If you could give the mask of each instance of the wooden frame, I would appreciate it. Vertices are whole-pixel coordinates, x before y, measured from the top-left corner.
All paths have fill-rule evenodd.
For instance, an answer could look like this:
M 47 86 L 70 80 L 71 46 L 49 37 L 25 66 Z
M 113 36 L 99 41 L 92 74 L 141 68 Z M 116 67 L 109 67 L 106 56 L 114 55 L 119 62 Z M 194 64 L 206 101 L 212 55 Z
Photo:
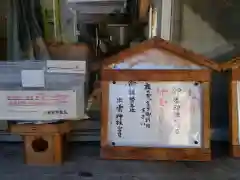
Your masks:
M 109 66 L 113 66 L 123 61 L 124 59 L 132 57 L 135 55 L 142 53 L 148 50 L 153 49 L 164 50 L 170 52 L 195 64 L 201 66 L 206 67 L 212 70 L 219 71 L 221 70 L 221 67 L 217 64 L 212 61 L 201 55 L 196 54 L 192 51 L 188 50 L 176 45 L 172 44 L 171 44 L 163 39 L 157 38 L 157 37 L 150 40 L 142 42 L 142 43 L 132 48 L 128 49 L 125 50 L 116 55 L 112 56 L 104 61 L 103 66 L 104 69 L 113 69 Z
M 229 116 L 230 122 L 230 133 L 229 131 L 231 144 L 230 150 L 230 153 L 232 157 L 240 157 L 240 146 L 238 134 L 239 128 L 238 129 L 239 124 L 238 115 L 238 102 L 237 85 L 237 81 L 240 81 L 240 70 L 236 69 L 237 70 L 233 70 L 232 73 L 230 84 L 229 93 L 229 112 L 230 118 Z
M 238 108 L 238 101 L 237 84 L 239 80 L 240 82 L 240 68 L 239 70 L 240 64 L 240 58 L 238 57 L 237 57 L 232 60 L 227 62 L 220 65 L 221 70 L 224 71 L 232 70 L 230 75 L 229 82 L 229 127 L 230 147 L 230 155 L 233 157 L 240 157 L 240 149 L 239 134 L 239 130 L 238 125 L 239 127 Z
M 162 160 L 191 160 L 206 161 L 211 160 L 210 139 L 210 94 L 211 70 L 220 71 L 221 67 L 217 64 L 204 56 L 196 54 L 193 52 L 171 43 L 163 39 L 157 37 L 150 40 L 142 42 L 142 43 L 134 47 L 125 50 L 105 60 L 103 65 L 102 78 L 102 116 L 101 139 L 101 157 L 109 159 L 129 159 Z M 202 148 L 185 149 L 159 148 L 112 147 L 108 143 L 108 116 L 109 82 L 120 81 L 131 81 L 153 81 L 157 82 L 172 81 L 191 81 L 201 83 L 203 88 L 203 128 L 202 137 L 203 141 Z M 123 70 L 115 69 L 119 63 L 124 63 L 134 57 L 143 54 L 150 50 L 157 50 L 172 54 L 186 61 L 186 64 L 179 64 L 177 65 L 190 68 L 183 70 L 177 70 L 173 68 L 172 70 L 134 70 L 130 68 L 127 70 Z M 200 70 L 192 69 L 191 65 L 195 65 L 200 67 Z M 161 60 L 159 57 L 159 66 L 161 66 Z M 174 65 L 174 62 L 169 62 L 170 65 Z M 148 59 L 150 63 L 152 61 Z
M 188 160 L 203 161 L 207 161 L 211 160 L 210 139 L 210 89 L 211 71 L 207 70 L 165 70 L 114 70 L 106 69 L 102 71 L 102 97 L 101 136 L 101 157 L 108 159 L 125 159 L 148 160 L 172 160 L 177 161 Z M 129 80 L 136 81 L 194 81 L 202 83 L 203 91 L 203 130 L 202 135 L 203 139 L 202 148 L 148 148 L 126 147 L 113 147 L 108 144 L 108 124 L 109 82 L 112 81 L 131 81 Z
M 211 77 L 211 75 L 210 71 L 206 70 L 116 70 L 118 71 L 114 70 L 106 69 L 102 74 L 102 80 L 107 81 L 127 81 L 131 80 L 138 81 L 194 81 L 205 82 L 210 81 Z

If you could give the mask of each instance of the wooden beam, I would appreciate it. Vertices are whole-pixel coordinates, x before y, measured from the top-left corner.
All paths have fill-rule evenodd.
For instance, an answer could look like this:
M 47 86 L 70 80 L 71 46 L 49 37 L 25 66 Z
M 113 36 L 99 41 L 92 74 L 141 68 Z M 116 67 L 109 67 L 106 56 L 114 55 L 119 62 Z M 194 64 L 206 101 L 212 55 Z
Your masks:
M 129 80 L 136 81 L 189 81 L 206 82 L 211 80 L 211 72 L 207 70 L 118 70 L 105 69 L 102 73 L 102 80 L 105 81 L 131 81 Z

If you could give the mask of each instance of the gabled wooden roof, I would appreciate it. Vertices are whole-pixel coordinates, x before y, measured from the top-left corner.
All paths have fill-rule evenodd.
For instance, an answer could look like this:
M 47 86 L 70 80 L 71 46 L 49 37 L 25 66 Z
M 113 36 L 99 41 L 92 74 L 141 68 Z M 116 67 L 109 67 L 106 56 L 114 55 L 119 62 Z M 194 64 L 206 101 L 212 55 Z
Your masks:
M 222 71 L 225 71 L 231 69 L 235 69 L 240 68 L 240 57 L 237 57 L 233 59 L 232 60 L 221 64 L 220 67 Z
M 160 38 L 155 37 L 155 38 L 145 41 L 140 44 L 135 46 L 136 47 L 129 48 L 105 60 L 103 64 L 103 68 L 107 68 L 111 65 L 114 64 L 118 64 L 122 62 L 126 59 L 140 54 L 146 51 L 153 49 L 165 50 L 179 57 L 186 59 L 194 64 L 201 66 L 203 66 L 213 70 L 219 71 L 221 70 L 219 65 L 206 57 L 202 55 L 197 54 L 192 51 L 185 49 L 181 47 L 168 42 Z

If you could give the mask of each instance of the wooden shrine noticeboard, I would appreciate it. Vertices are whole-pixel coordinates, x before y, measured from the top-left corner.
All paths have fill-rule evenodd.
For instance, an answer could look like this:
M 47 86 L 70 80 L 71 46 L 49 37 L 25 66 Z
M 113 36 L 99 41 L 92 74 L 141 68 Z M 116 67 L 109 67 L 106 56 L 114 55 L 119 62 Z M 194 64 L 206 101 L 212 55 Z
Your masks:
M 210 90 L 211 74 L 212 70 L 220 71 L 220 69 L 218 65 L 204 57 L 158 38 L 154 38 L 117 54 L 104 61 L 102 72 L 102 80 L 101 84 L 102 94 L 101 140 L 101 157 L 108 159 L 125 159 L 148 160 L 188 160 L 207 161 L 211 159 L 210 140 Z
M 101 157 L 108 159 L 125 159 L 148 160 L 186 160 L 207 161 L 211 159 L 210 140 L 210 93 L 211 71 L 214 70 L 219 71 L 219 66 L 215 63 L 202 56 L 172 44 L 162 39 L 155 38 L 144 42 L 134 47 L 123 51 L 105 60 L 102 71 L 102 80 L 101 84 L 102 92 L 101 142 Z
M 240 157 L 240 130 L 239 132 L 240 126 L 240 58 L 237 58 L 221 65 L 223 71 L 227 71 L 227 70 L 231 69 L 231 75 L 229 79 L 229 122 L 230 126 L 229 130 L 230 140 L 230 154 L 234 157 Z
M 152 72 L 141 70 L 137 72 L 132 71 L 132 77 L 127 69 L 118 71 L 112 70 L 104 70 L 103 75 L 102 89 L 103 93 L 102 98 L 102 144 L 101 156 L 105 158 L 114 159 L 139 159 L 162 160 L 210 160 L 210 144 L 209 140 L 210 132 L 209 88 L 210 72 L 205 70 L 197 72 L 179 71 L 174 71 L 168 72 L 168 76 L 163 75 L 167 73 L 160 70 Z M 141 77 L 133 74 L 135 74 L 147 74 L 147 81 Z

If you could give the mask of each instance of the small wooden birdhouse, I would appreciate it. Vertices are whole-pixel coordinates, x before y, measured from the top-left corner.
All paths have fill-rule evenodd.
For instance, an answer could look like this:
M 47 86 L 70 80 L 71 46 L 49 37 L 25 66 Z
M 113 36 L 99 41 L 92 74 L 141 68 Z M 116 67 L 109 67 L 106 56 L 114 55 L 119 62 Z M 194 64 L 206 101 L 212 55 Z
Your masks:
M 26 164 L 31 165 L 61 165 L 64 160 L 64 152 L 66 148 L 65 139 L 65 135 L 71 131 L 72 127 L 70 121 L 64 121 L 66 122 L 61 122 L 53 124 L 18 124 L 10 123 L 10 132 L 14 134 L 21 135 L 24 141 L 24 154 Z
M 127 50 L 105 60 L 102 72 L 102 115 L 101 138 L 101 157 L 108 159 L 126 159 L 149 160 L 192 160 L 207 161 L 211 159 L 210 140 L 210 91 L 211 71 L 220 69 L 218 65 L 204 57 L 193 53 L 180 47 L 169 43 L 161 39 L 155 38 Z
M 231 61 L 224 63 L 220 66 L 223 71 L 226 71 L 231 70 L 231 72 L 229 72 L 230 76 L 229 83 L 229 122 L 230 146 L 231 144 L 230 150 L 230 154 L 234 157 L 240 157 L 240 125 L 240 116 L 239 118 L 240 112 L 239 108 L 240 106 L 240 58 L 236 58 Z

